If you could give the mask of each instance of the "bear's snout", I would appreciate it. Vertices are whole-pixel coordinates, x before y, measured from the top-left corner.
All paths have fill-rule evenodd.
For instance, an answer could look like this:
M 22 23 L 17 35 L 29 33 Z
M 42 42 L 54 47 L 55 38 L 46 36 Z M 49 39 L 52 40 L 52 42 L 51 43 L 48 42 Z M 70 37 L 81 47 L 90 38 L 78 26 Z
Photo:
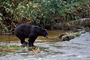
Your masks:
M 48 35 L 44 36 L 44 37 L 48 38 Z

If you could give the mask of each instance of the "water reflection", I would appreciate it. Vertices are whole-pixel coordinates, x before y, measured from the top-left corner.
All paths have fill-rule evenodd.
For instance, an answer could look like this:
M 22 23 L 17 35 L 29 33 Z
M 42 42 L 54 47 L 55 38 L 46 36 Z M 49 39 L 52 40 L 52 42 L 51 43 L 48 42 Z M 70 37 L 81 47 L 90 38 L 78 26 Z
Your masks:
M 0 35 L 0 42 L 7 42 L 14 41 L 18 41 L 18 38 L 15 37 L 15 35 Z

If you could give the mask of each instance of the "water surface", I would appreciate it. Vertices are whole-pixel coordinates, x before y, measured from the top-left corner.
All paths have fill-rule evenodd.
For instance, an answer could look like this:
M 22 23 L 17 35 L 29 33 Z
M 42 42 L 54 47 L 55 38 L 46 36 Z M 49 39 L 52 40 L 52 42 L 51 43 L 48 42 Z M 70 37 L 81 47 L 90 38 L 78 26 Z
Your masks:
M 23 53 L 18 53 L 16 52 L 10 53 L 4 56 L 0 56 L 0 60 L 7 60 L 5 59 L 10 60 L 17 60 L 15 59 L 20 60 L 90 60 L 90 33 L 88 32 L 84 33 L 86 34 L 81 34 L 81 36 L 75 38 L 69 41 L 64 41 L 62 42 L 58 40 L 53 40 L 47 39 L 43 37 L 38 37 L 36 41 L 35 40 L 35 45 L 41 49 L 41 52 L 37 54 L 33 55 L 27 53 L 21 52 Z M 13 44 L 20 45 L 20 43 L 18 39 L 19 38 L 17 38 L 13 35 L 0 35 L 0 40 L 1 44 L 5 43 L 10 42 L 10 44 Z M 48 31 L 49 33 L 49 37 L 55 37 L 62 33 L 64 33 L 64 31 Z

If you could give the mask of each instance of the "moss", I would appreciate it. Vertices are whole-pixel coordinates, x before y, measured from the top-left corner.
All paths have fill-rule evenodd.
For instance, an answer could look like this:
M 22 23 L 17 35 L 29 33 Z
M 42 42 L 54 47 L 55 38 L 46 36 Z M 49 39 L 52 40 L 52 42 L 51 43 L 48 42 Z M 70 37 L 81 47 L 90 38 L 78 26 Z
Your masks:
M 80 31 L 82 32 L 79 32 L 67 34 L 61 37 L 62 40 L 65 41 L 69 41 L 69 40 L 81 35 L 83 33 L 85 33 L 85 31 Z
M 17 52 L 18 53 L 25 52 L 29 53 L 34 54 L 40 53 L 40 49 L 37 47 L 22 47 L 15 45 L 8 45 L 10 46 L 5 45 L 4 46 L 0 46 L 0 56 L 3 56 L 9 53 Z
M 5 46 L 0 46 L 0 57 L 2 55 L 6 55 L 8 53 L 12 52 L 16 52 L 23 49 L 22 48 L 22 47 L 16 45 L 12 45 L 8 46 L 4 45 Z
M 22 48 L 22 47 L 15 45 L 12 45 L 10 46 L 7 47 L 17 50 L 23 49 Z
M 0 46 L 0 49 L 12 49 L 10 48 L 17 50 L 21 49 L 22 47 L 16 45 L 12 45 L 8 46 L 4 45 L 6 46 Z

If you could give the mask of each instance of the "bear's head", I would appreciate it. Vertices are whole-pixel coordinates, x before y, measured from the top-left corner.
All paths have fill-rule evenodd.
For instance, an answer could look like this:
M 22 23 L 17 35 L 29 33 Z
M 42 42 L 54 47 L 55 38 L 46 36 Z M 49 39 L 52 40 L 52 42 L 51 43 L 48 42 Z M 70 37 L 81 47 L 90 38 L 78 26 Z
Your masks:
M 41 27 L 37 26 L 36 28 L 35 26 L 35 32 L 36 32 L 38 36 L 44 36 L 44 37 L 48 38 L 48 31 L 45 29 Z
M 43 34 L 42 35 L 47 38 L 48 38 L 48 31 L 45 29 L 43 29 L 42 32 Z

